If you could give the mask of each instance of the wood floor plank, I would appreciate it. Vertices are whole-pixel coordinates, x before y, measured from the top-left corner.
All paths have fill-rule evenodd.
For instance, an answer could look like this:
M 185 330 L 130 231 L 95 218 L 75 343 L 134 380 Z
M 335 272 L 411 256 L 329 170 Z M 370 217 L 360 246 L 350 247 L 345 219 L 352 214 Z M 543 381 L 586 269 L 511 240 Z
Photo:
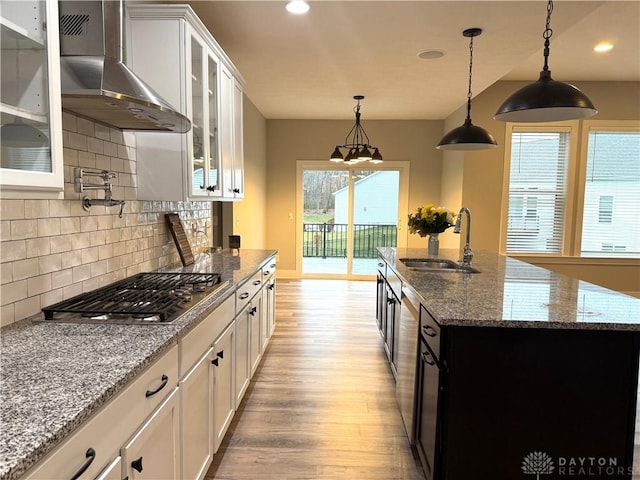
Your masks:
M 206 480 L 423 480 L 422 472 L 407 439 L 395 398 L 395 387 L 375 324 L 375 284 L 371 282 L 306 280 L 278 281 L 276 296 L 277 326 L 268 349 L 234 420 L 206 476 Z

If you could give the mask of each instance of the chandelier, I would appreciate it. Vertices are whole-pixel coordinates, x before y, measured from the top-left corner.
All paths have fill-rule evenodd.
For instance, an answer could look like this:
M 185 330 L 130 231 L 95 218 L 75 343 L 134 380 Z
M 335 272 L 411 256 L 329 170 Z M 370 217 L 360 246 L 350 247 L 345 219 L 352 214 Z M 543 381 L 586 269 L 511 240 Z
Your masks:
M 382 163 L 383 159 L 378 148 L 371 145 L 368 137 L 360 122 L 360 101 L 366 98 L 362 95 L 356 95 L 352 98 L 358 102 L 354 108 L 355 116 L 355 123 L 346 136 L 344 145 L 337 145 L 330 157 L 330 161 L 335 162 L 342 162 L 350 164 L 354 164 L 365 161 L 368 161 L 375 164 Z M 339 149 L 344 149 L 348 152 L 345 157 Z M 371 149 L 374 150 L 372 154 Z

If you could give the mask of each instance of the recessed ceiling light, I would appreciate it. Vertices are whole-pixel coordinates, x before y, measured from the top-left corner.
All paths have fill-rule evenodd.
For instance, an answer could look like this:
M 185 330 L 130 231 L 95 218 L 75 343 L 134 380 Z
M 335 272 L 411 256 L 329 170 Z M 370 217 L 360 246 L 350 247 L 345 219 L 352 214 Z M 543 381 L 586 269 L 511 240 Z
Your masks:
M 430 60 L 437 59 L 443 57 L 446 53 L 445 51 L 441 50 L 433 49 L 429 49 L 431 50 L 425 50 L 418 53 L 417 56 L 421 59 L 426 60 Z
M 309 11 L 309 5 L 303 0 L 294 0 L 287 3 L 286 8 L 287 11 L 294 14 L 303 14 Z
M 613 45 L 611 43 L 605 42 L 601 42 L 594 47 L 594 51 L 597 52 L 601 53 L 603 52 L 607 52 L 613 49 Z

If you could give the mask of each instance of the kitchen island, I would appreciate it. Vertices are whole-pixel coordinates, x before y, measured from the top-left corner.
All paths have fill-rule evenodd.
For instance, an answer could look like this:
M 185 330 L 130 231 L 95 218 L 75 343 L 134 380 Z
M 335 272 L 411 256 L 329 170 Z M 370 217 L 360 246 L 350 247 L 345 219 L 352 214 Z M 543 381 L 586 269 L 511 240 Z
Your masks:
M 185 313 L 173 323 L 160 325 L 122 325 L 45 322 L 40 315 L 9 325 L 1 330 L 0 419 L 0 480 L 16 480 L 41 459 L 77 431 L 120 394 L 129 388 L 138 377 L 170 352 L 177 352 L 180 344 L 180 359 L 193 354 L 185 352 L 181 342 L 223 304 L 231 306 L 229 318 L 223 318 L 224 327 L 234 321 L 235 300 L 234 293 L 250 279 L 259 278 L 266 272 L 273 273 L 276 250 L 242 250 L 239 254 L 226 250 L 220 253 L 197 255 L 194 265 L 165 268 L 164 272 L 220 273 L 224 285 Z M 177 353 L 172 368 L 178 372 Z M 177 378 L 171 378 L 172 387 L 177 387 Z M 94 432 L 97 437 L 113 432 Z M 182 371 L 190 365 L 180 365 Z
M 639 451 L 634 451 L 637 409 L 638 365 L 640 342 L 640 300 L 571 278 L 517 260 L 488 252 L 477 252 L 472 265 L 481 272 L 430 271 L 406 266 L 402 259 L 426 258 L 426 249 L 379 248 L 379 270 L 391 279 L 390 292 L 397 277 L 402 284 L 401 320 L 405 310 L 405 288 L 417 297 L 417 320 L 411 344 L 417 352 L 414 431 L 416 446 L 428 478 L 451 480 L 475 478 L 507 479 L 546 478 L 632 478 Z M 394 355 L 394 350 L 407 344 L 407 329 L 385 324 L 385 320 L 383 334 L 392 337 L 390 361 L 398 360 L 398 386 L 403 380 L 402 353 Z M 441 251 L 444 259 L 458 260 L 458 251 Z M 389 312 L 382 304 L 377 311 Z

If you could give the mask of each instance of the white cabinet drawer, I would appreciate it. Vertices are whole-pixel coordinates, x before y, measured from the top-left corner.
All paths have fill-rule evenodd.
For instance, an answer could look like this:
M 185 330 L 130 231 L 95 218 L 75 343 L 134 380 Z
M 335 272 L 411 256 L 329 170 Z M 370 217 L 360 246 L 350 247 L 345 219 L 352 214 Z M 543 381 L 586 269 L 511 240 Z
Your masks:
M 262 268 L 263 278 L 265 281 L 275 275 L 277 266 L 275 257 L 271 257 Z
M 180 378 L 182 378 L 189 370 L 202 356 L 224 330 L 233 320 L 235 316 L 235 296 L 231 295 L 204 320 L 195 327 L 186 335 L 180 341 Z
M 178 388 L 174 386 L 171 390 L 170 395 L 123 447 L 121 453 L 126 477 L 130 480 L 176 480 L 180 479 L 179 468 L 180 463 L 179 424 L 179 407 Z
M 93 479 L 118 455 L 120 448 L 135 430 L 160 403 L 176 387 L 178 380 L 178 349 L 176 345 L 145 371 L 130 385 L 110 401 L 66 441 L 51 452 L 30 472 L 23 478 L 28 479 L 56 480 L 72 478 L 84 464 L 89 462 L 91 455 L 95 457 L 79 479 Z M 147 396 L 147 392 L 154 392 L 164 384 L 164 388 Z
M 239 313 L 251 300 L 255 294 L 259 291 L 263 284 L 262 274 L 262 270 L 259 270 L 239 287 L 236 292 L 236 309 L 235 311 Z

